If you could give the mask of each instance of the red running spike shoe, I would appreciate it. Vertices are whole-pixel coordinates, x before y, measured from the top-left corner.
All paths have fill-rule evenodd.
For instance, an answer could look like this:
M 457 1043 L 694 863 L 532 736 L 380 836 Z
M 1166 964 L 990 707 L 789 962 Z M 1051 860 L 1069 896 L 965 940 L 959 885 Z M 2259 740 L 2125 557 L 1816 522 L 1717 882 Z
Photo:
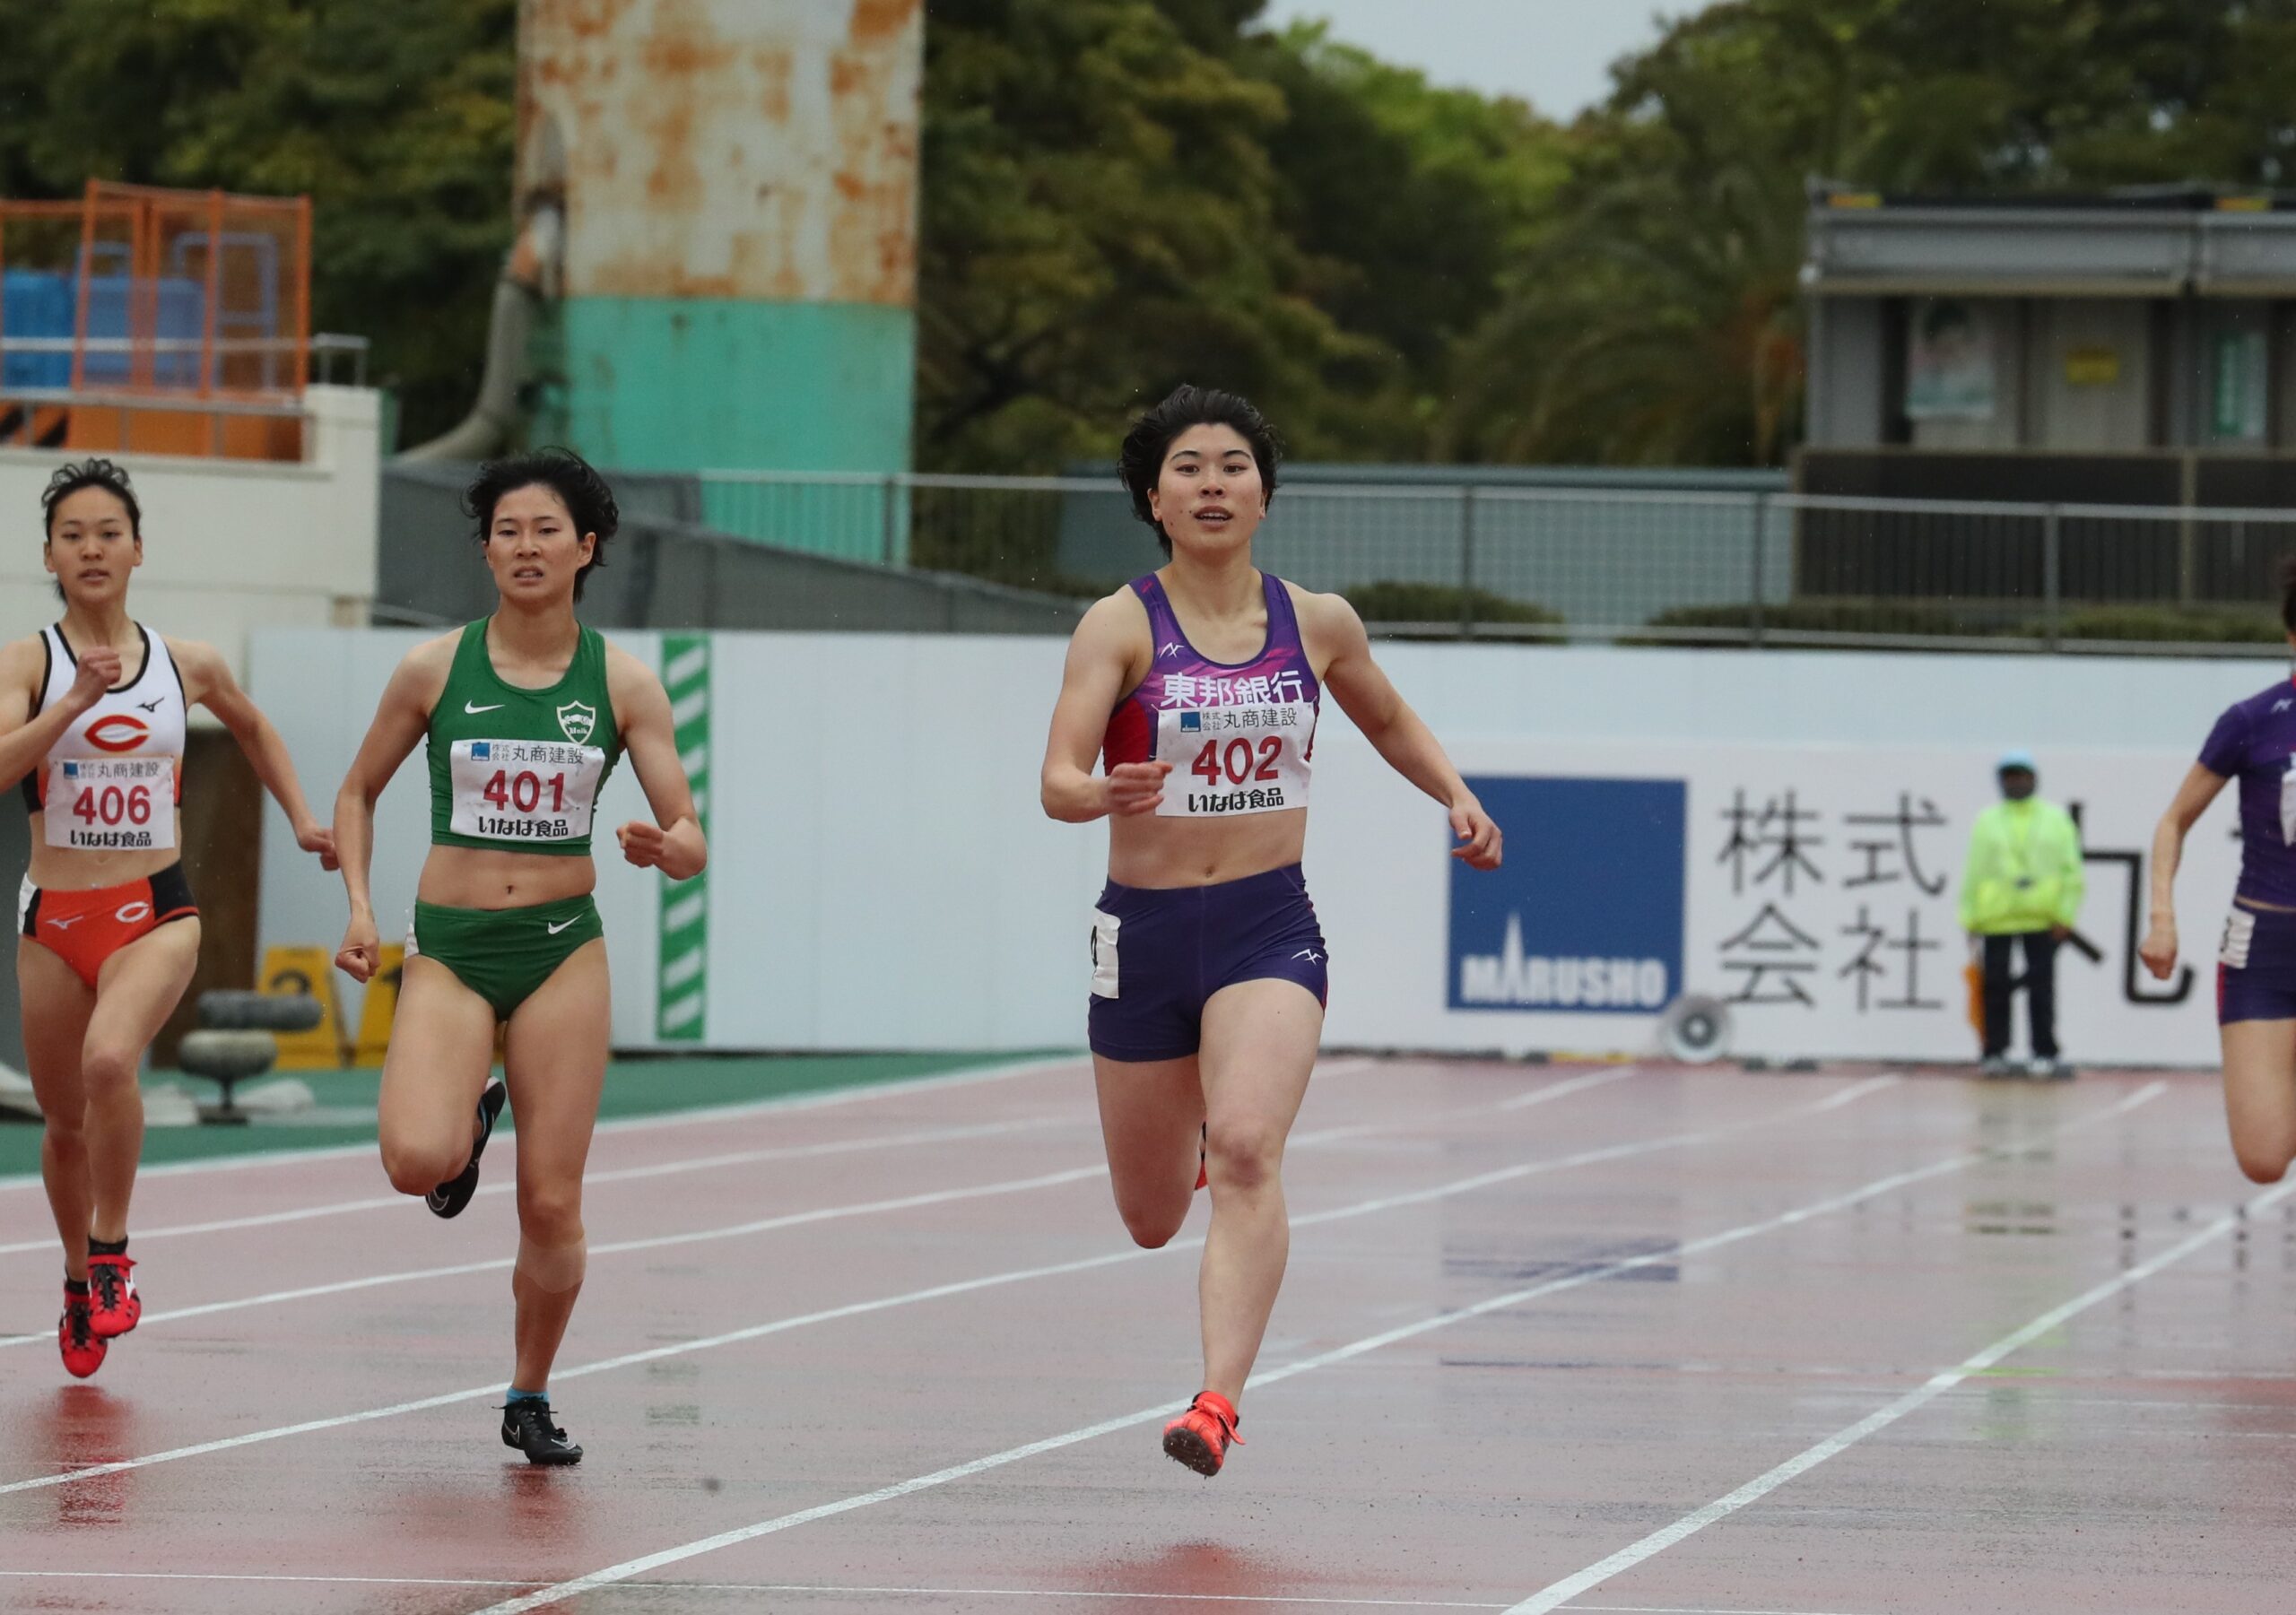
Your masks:
M 85 1379 L 93 1375 L 105 1360 L 109 1347 L 108 1341 L 95 1334 L 91 1325 L 91 1300 L 88 1295 L 76 1295 L 65 1291 L 65 1309 L 59 1323 L 59 1344 L 64 1367 L 76 1378 Z
M 1207 1478 L 1219 1473 L 1229 1445 L 1245 1445 L 1237 1431 L 1239 1417 L 1231 1403 L 1223 1396 L 1207 1390 L 1198 1394 L 1185 1414 L 1166 1426 L 1161 1442 L 1166 1454 Z
M 125 1255 L 91 1255 L 89 1259 L 91 1304 L 90 1321 L 92 1333 L 100 1340 L 114 1339 L 135 1328 L 142 1315 L 143 1303 L 130 1272 L 135 1263 Z

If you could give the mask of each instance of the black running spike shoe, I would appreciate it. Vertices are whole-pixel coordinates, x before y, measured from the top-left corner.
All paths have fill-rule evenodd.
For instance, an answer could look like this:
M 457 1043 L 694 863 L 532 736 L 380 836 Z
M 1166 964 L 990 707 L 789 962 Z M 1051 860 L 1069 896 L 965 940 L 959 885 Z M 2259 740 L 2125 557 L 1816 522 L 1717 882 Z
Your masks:
M 507 1098 L 507 1090 L 500 1079 L 491 1079 L 478 1101 L 476 1131 L 471 1154 L 465 1168 L 454 1177 L 438 1185 L 426 1195 L 426 1205 L 432 1213 L 441 1218 L 454 1218 L 471 1202 L 478 1185 L 481 1158 Z
M 522 1450 L 530 1463 L 542 1465 L 566 1465 L 578 1463 L 583 1454 L 582 1447 L 569 1441 L 566 1431 L 552 1421 L 551 1405 L 545 1401 L 523 1400 L 508 1403 L 503 1409 L 501 1436 L 504 1445 Z

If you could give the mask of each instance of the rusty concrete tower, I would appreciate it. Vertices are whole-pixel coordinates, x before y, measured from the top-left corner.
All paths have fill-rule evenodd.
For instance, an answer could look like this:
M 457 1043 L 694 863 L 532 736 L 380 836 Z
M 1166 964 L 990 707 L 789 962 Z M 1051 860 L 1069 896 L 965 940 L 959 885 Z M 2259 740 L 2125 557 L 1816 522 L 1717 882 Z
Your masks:
M 556 204 L 564 222 L 555 336 L 564 389 L 534 424 L 541 434 L 563 436 L 607 465 L 655 469 L 747 468 L 896 472 L 908 469 L 915 362 L 916 189 L 923 31 L 923 0 L 523 0 L 519 22 L 519 204 L 523 214 Z

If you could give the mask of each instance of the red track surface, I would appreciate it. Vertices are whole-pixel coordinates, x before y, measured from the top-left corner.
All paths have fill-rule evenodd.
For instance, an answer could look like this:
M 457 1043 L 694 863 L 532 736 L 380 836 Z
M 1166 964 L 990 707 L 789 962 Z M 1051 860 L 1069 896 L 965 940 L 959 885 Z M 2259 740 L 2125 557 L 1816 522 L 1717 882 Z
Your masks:
M 1205 1210 L 1165 1252 L 1134 1251 L 1107 1203 L 1087 1076 L 1077 1066 L 602 1134 L 592 1162 L 590 1277 L 553 1392 L 585 1463 L 543 1472 L 497 1443 L 491 1410 L 507 1371 L 511 1203 L 498 1191 L 449 1225 L 407 1202 L 177 1235 L 164 1229 L 389 1198 L 370 1159 L 326 1159 L 150 1177 L 139 1193 L 135 1231 L 149 1311 L 92 1383 L 67 1382 L 52 1346 L 56 1265 L 36 1188 L 1 1187 L 0 1298 L 22 1343 L 0 1343 L 0 1610 L 462 1612 L 508 1605 L 608 1611 L 1270 1611 L 1316 1608 L 1916 1612 L 2284 1611 L 2296 1564 L 2296 1203 L 2258 1195 L 2233 1174 L 2213 1083 L 2117 1076 L 2053 1088 L 1918 1079 L 1335 1061 L 1313 1088 L 1286 1173 L 1297 1229 L 1291 1272 L 1227 1473 L 1205 1483 L 1157 1451 L 1161 1409 L 1195 1390 L 1194 1270 Z M 511 1181 L 509 1139 L 487 1157 L 490 1186 Z

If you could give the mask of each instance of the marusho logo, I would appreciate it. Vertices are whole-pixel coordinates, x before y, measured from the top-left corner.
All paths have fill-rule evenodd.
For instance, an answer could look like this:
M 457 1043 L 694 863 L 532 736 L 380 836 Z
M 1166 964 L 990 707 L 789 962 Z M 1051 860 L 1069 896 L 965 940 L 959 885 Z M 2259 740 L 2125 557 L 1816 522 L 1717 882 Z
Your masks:
M 1500 871 L 1480 874 L 1454 861 L 1451 882 L 1447 1005 L 1455 1010 L 1656 1014 L 1681 991 L 1684 927 L 1686 785 L 1681 780 L 1491 777 L 1467 781 L 1505 834 L 1509 857 Z

